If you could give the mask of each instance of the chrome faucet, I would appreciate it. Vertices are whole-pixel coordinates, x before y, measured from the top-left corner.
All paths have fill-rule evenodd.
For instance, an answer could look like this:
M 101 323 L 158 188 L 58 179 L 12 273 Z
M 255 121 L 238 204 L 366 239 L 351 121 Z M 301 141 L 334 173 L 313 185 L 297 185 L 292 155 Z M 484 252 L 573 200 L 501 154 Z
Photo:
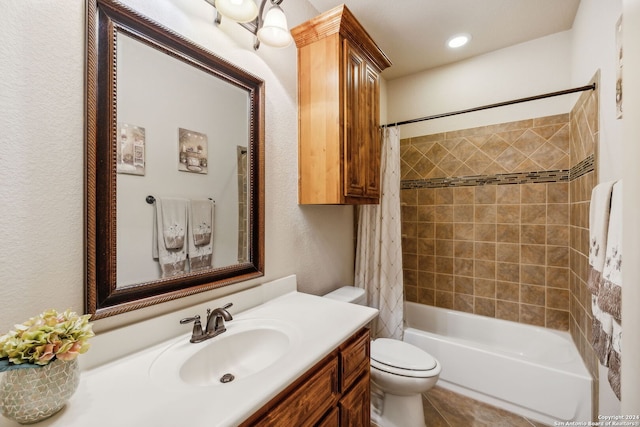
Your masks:
M 184 324 L 195 322 L 190 340 L 191 343 L 198 343 L 214 337 L 226 331 L 224 321 L 229 321 L 233 319 L 232 315 L 226 310 L 234 304 L 229 303 L 221 307 L 213 310 L 207 309 L 207 318 L 205 330 L 203 330 L 199 315 L 181 319 L 179 323 Z

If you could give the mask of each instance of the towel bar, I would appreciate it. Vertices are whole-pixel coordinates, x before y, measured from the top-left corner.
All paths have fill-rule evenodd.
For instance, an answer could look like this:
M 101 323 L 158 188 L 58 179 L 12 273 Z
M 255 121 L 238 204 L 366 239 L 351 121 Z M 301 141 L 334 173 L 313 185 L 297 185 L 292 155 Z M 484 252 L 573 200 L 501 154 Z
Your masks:
M 150 195 L 147 195 L 145 199 L 148 204 L 154 204 L 156 200 L 154 196 Z M 211 198 L 207 198 L 212 201 L 213 201 L 214 204 L 215 202 L 216 201 Z

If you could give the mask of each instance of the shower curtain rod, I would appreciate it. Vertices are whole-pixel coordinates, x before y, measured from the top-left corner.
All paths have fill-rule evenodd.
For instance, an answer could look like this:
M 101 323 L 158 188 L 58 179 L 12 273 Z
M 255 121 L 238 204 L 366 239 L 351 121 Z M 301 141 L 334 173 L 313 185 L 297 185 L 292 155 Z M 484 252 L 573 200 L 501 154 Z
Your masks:
M 559 91 L 533 96 L 502 102 L 496 103 L 468 109 L 434 115 L 425 117 L 392 123 L 380 126 L 383 128 L 402 125 L 424 121 L 456 115 L 509 105 L 562 95 L 589 90 L 596 90 L 596 85 L 594 82 L 593 84 L 570 89 Z

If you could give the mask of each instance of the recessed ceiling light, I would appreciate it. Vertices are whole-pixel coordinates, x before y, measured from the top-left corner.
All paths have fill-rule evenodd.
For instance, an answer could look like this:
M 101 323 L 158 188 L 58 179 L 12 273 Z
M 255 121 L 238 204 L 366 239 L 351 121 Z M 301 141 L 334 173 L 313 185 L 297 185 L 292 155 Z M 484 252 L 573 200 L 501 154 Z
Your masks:
M 447 45 L 451 48 L 457 48 L 461 47 L 465 45 L 470 41 L 471 37 L 469 34 L 459 34 L 452 37 L 447 41 Z

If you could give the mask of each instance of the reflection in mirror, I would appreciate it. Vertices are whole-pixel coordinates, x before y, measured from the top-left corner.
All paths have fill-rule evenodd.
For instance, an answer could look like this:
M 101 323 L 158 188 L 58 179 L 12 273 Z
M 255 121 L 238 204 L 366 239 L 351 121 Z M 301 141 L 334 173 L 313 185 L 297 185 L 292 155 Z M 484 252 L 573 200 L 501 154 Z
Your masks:
M 192 261 L 197 253 L 206 252 L 211 260 L 209 267 L 222 267 L 246 261 L 246 255 L 237 253 L 239 245 L 246 250 L 247 244 L 239 241 L 239 218 L 238 167 L 247 168 L 237 162 L 237 145 L 247 144 L 249 127 L 249 104 L 246 92 L 128 36 L 122 34 L 117 37 L 117 99 L 118 149 L 117 200 L 117 287 L 155 280 L 162 277 L 161 260 L 163 226 L 157 227 L 156 212 L 160 206 L 165 209 L 164 221 L 170 221 L 166 211 L 171 210 L 170 201 L 146 204 L 146 196 L 151 195 L 158 199 L 166 198 L 184 200 L 189 208 L 193 208 L 189 201 L 213 199 L 212 212 L 200 216 L 195 208 L 178 223 L 189 238 L 199 228 L 211 228 L 206 243 L 195 245 L 192 238 L 184 239 L 185 251 L 169 251 L 169 256 L 183 254 L 186 261 L 181 272 L 193 271 Z M 132 127 L 143 130 L 136 139 L 127 134 Z
M 113 0 L 91 0 L 89 9 L 87 99 L 87 311 L 99 318 L 263 275 L 263 206 L 263 107 L 264 87 L 262 81 Z

